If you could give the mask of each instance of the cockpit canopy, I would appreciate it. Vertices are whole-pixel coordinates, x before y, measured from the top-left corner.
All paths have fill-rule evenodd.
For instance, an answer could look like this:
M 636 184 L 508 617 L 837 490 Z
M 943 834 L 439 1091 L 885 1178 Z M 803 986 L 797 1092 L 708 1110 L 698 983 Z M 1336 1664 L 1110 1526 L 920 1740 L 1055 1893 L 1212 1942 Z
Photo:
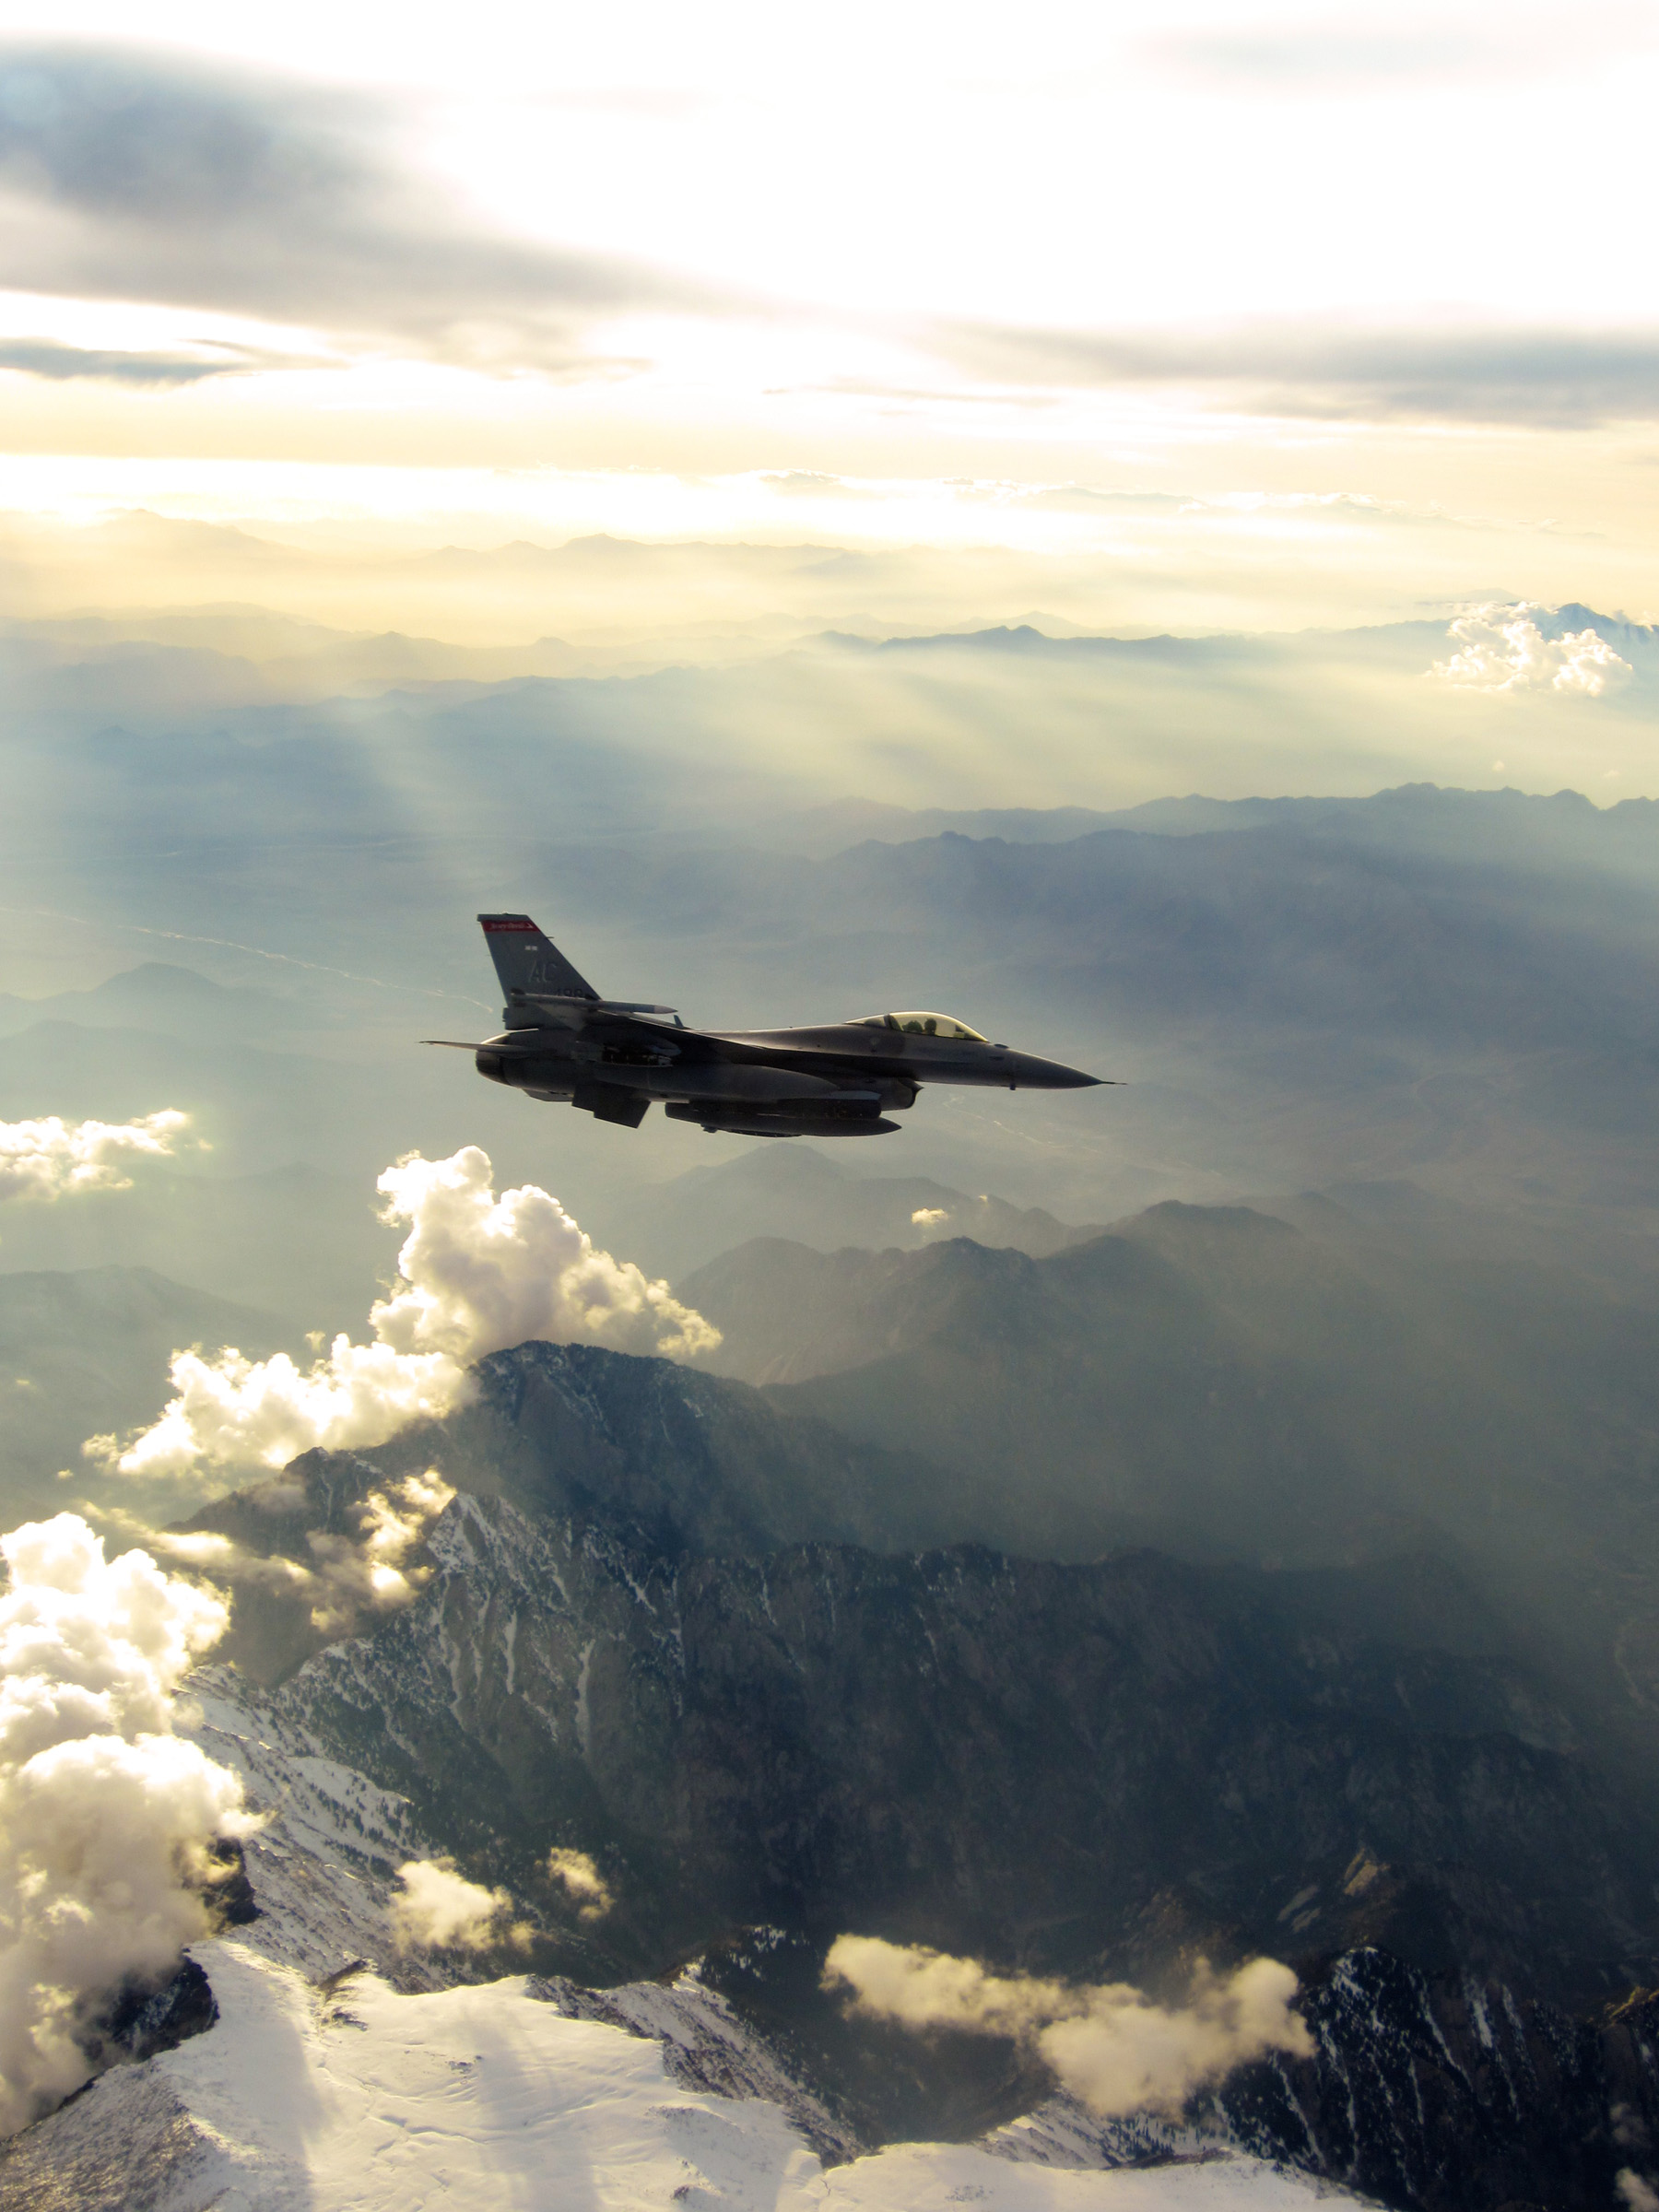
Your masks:
M 982 1035 L 954 1018 L 933 1012 L 909 1011 L 853 1018 L 856 1025 L 939 1038 L 954 1041 L 986 1042 Z

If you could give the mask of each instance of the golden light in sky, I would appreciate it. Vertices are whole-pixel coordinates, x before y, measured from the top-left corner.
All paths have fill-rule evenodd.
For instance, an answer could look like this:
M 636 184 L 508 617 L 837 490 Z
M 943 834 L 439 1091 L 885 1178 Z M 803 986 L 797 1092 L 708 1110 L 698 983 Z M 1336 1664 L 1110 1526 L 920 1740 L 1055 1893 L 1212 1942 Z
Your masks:
M 6 8 L 0 60 L 0 507 L 81 524 L 125 509 L 426 545 L 592 532 L 975 547 L 1098 564 L 1098 618 L 1145 626 L 1370 618 L 1491 593 L 1659 607 L 1650 483 L 1659 446 L 1659 275 L 1640 245 L 1659 28 L 1649 9 L 1394 11 L 1357 6 L 1272 12 L 1240 5 L 840 9 L 291 6 L 255 13 L 167 1 L 144 12 L 77 1 Z

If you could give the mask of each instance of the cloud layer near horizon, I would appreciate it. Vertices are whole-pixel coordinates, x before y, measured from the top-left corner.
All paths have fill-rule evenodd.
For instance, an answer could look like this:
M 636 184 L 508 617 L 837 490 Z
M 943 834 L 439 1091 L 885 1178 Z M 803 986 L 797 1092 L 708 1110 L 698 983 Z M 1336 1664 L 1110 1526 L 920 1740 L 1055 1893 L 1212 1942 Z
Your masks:
M 469 1362 L 530 1339 L 586 1342 L 626 1352 L 687 1359 L 717 1347 L 720 1332 L 634 1265 L 598 1249 L 550 1194 L 531 1184 L 494 1195 L 489 1157 L 470 1146 L 441 1161 L 408 1155 L 379 1177 L 385 1221 L 409 1224 L 395 1284 L 370 1311 L 376 1341 L 359 1345 L 342 1334 L 308 1371 L 283 1353 L 255 1363 L 229 1347 L 210 1357 L 196 1349 L 177 1352 L 170 1369 L 176 1396 L 153 1425 L 123 1446 L 112 1436 L 88 1440 L 88 1453 L 133 1477 L 175 1476 L 213 1468 L 276 1468 L 312 1447 L 353 1448 L 382 1442 L 415 1419 L 440 1418 L 464 1400 L 470 1388 Z
M 1631 666 L 1592 628 L 1547 637 L 1535 618 L 1543 610 L 1522 604 L 1505 606 L 1488 605 L 1467 611 L 1452 621 L 1447 634 L 1459 649 L 1447 662 L 1434 664 L 1433 675 L 1455 686 L 1496 693 L 1544 690 L 1597 698 L 1632 675 Z
M 1035 2051 L 1069 2091 L 1101 2115 L 1178 2109 L 1191 2094 L 1243 2063 L 1275 2051 L 1306 2055 L 1313 2047 L 1306 2024 L 1290 2009 L 1298 1983 L 1290 1969 L 1272 1959 L 1254 1959 L 1227 1976 L 1217 1976 L 1201 1961 L 1184 2007 L 1160 2006 L 1129 1984 L 1075 1985 L 1038 1977 L 994 1975 L 974 1960 L 871 1937 L 842 1936 L 830 1947 L 825 1967 L 826 1986 L 850 1991 L 854 2009 L 917 2030 L 940 2029 L 1011 2037 Z
M 1240 321 L 1202 328 L 1044 329 L 1006 324 L 940 326 L 934 338 L 941 357 L 999 385 L 1053 389 L 1179 387 L 1208 394 L 1208 404 L 1258 416 L 1383 421 L 1498 422 L 1571 429 L 1659 418 L 1659 328 L 1645 321 L 1597 328 L 1509 325 L 1493 319 L 1358 325 L 1339 317 Z

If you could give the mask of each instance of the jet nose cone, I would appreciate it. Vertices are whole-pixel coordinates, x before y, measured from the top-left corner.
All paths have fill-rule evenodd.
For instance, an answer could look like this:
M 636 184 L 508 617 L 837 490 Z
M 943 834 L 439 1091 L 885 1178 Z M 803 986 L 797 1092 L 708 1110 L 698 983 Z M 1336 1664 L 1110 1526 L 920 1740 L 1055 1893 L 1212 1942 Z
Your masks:
M 1030 1055 L 1018 1055 L 1017 1082 L 1030 1088 L 1063 1088 L 1098 1087 L 1112 1080 L 1099 1077 L 1064 1065 Z

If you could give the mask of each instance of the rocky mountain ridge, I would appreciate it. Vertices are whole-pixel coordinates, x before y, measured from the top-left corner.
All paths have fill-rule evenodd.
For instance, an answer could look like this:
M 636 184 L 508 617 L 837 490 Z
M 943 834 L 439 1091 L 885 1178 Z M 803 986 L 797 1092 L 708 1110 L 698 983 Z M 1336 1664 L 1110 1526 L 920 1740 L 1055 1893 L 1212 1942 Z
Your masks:
M 654 1555 L 670 1561 L 698 1553 L 761 1558 L 782 1544 L 817 1537 L 882 1547 L 926 1542 L 936 1531 L 936 1496 L 951 1487 L 943 1472 L 917 1454 L 891 1454 L 876 1443 L 852 1442 L 815 1418 L 781 1414 L 754 1388 L 665 1360 L 618 1354 L 590 1346 L 530 1343 L 478 1362 L 473 1400 L 441 1422 L 416 1424 L 384 1445 L 358 1452 L 307 1452 L 272 1480 L 211 1502 L 180 1526 L 226 1535 L 251 1555 L 308 1557 L 308 1537 L 347 1534 L 354 1508 L 374 1488 L 435 1465 L 450 1482 L 479 1496 L 505 1498 L 534 1516 L 628 1527 Z M 237 1583 L 237 1613 L 224 1653 L 263 1680 L 275 1680 L 339 1632 L 314 1630 L 306 1600 L 251 1579 Z
M 1090 2166 L 1234 2146 L 1425 2212 L 1534 2202 L 1598 2207 L 1659 2123 L 1659 2004 L 1639 1991 L 1659 1960 L 1641 1840 L 1576 1745 L 1570 1720 L 1484 1641 L 1477 1607 L 1432 1559 L 1406 1565 L 1425 1618 L 1463 1615 L 1462 1652 L 1381 1646 L 1362 1627 L 1379 1606 L 1366 1578 L 1240 1577 L 1143 1555 L 1077 1568 L 962 1550 L 914 1558 L 807 1545 L 749 1559 L 654 1555 L 638 1534 L 462 1494 L 428 1535 L 434 1577 L 412 1606 L 370 1633 L 319 1653 L 265 1701 L 267 1735 L 360 1774 L 476 1877 L 508 1882 L 538 1927 L 537 1952 L 574 1989 L 629 1980 L 700 1951 L 704 1984 L 866 2140 L 912 2133 L 923 2108 L 1006 2158 Z M 825 1940 L 848 1926 L 1051 1972 L 1177 1986 L 1183 1961 L 1268 1950 L 1297 1964 L 1316 2054 L 1242 2068 L 1173 2128 L 1156 2118 L 1108 2124 L 1043 2096 L 1043 2077 L 1003 2046 L 924 2049 L 897 2029 L 851 2032 L 816 1983 Z M 552 1841 L 592 1852 L 618 1901 L 605 1923 L 582 1924 L 535 1865 Z M 576 1999 L 594 2018 L 626 1999 Z
M 977 1545 L 906 1542 L 902 1532 L 995 1500 L 908 1451 L 858 1444 L 738 1382 L 583 1347 L 529 1345 L 483 1362 L 470 1407 L 368 1453 L 310 1453 L 276 1481 L 197 1516 L 246 1545 L 301 1554 L 310 1530 L 342 1527 L 371 1488 L 435 1465 L 461 1492 L 424 1534 L 414 1602 L 342 1641 L 266 1636 L 271 1713 L 316 1756 L 362 1774 L 472 1877 L 507 1885 L 535 1933 L 535 1971 L 563 1988 L 622 1986 L 701 1960 L 700 1980 L 859 2137 L 982 2134 L 1000 2156 L 1088 2164 L 1240 2146 L 1420 2212 L 1540 2202 L 1591 2210 L 1659 2138 L 1653 1819 L 1572 1696 L 1529 1661 L 1508 1616 L 1445 1544 L 1299 1569 L 1130 1550 L 1067 1562 Z M 1316 2053 L 1242 2069 L 1181 2119 L 1104 2124 L 1045 2098 L 1053 2083 L 1014 2045 L 848 2022 L 818 1983 L 825 1946 L 843 1931 L 928 1944 L 1011 1969 L 1180 1994 L 1193 1961 L 1271 1954 L 1295 1965 Z M 1379 1286 L 1324 1249 L 1288 1290 L 1262 1262 L 1309 1241 L 1287 1223 L 1176 1215 L 1123 1243 L 1134 1279 L 1171 1276 L 1171 1240 L 1206 1237 L 1211 1312 L 1271 1331 L 1276 1301 L 1325 1299 L 1334 1340 L 1364 1334 Z M 590 1853 L 616 1902 L 586 1922 L 545 1871 L 549 1845 Z M 1086 1268 L 1089 1246 L 1043 1261 L 968 1248 L 981 1273 Z M 945 1274 L 954 1247 L 904 1260 Z M 1016 1314 L 1007 1358 L 1030 1351 Z
M 1096 1229 L 1065 1223 L 1041 1207 L 1019 1207 L 991 1193 L 970 1193 L 925 1175 L 855 1168 L 803 1141 L 760 1148 L 712 1165 L 695 1167 L 667 1182 L 643 1185 L 608 1207 L 608 1234 L 649 1272 L 677 1279 L 757 1235 L 782 1237 L 829 1253 L 849 1245 L 917 1251 L 944 1237 L 970 1237 L 983 1245 L 1046 1256 L 1098 1233 Z
M 434 1575 L 412 1605 L 373 1631 L 315 1655 L 276 1693 L 278 1708 L 411 1802 L 423 1823 L 516 1885 L 550 1841 L 593 1852 L 619 1897 L 598 1959 L 615 1971 L 762 1920 L 830 1935 L 847 1925 L 988 1954 L 1040 1971 L 1146 1970 L 1184 1946 L 1324 1954 L 1380 1942 L 1422 1967 L 1506 1973 L 1569 1995 L 1628 1991 L 1659 1958 L 1659 1930 L 1638 1822 L 1578 1744 L 1571 1719 L 1501 1653 L 1480 1648 L 1477 1602 L 1432 1559 L 1405 1560 L 1393 1571 L 1468 1624 L 1462 1649 L 1383 1643 L 1363 1625 L 1377 1577 L 1216 1574 L 1143 1552 L 1081 1567 L 1013 1559 L 971 1547 L 904 1557 L 813 1544 L 755 1558 L 664 1557 L 619 1527 L 527 1516 L 504 1500 L 462 1495 L 428 1535 Z
M 975 2146 L 917 2143 L 873 2153 L 795 2066 L 696 1971 L 600 1990 L 535 1974 L 477 1982 L 496 1961 L 401 1947 L 387 1910 L 394 1863 L 433 1848 L 400 1801 L 324 1753 L 313 1736 L 232 1669 L 215 1664 L 192 1677 L 185 1731 L 238 1771 L 263 1824 L 247 1843 L 247 1900 L 232 1936 L 202 1943 L 148 2009 L 171 2011 L 171 2030 L 0 2147 L 0 2195 L 10 2212 L 197 2212 L 209 2206 L 248 2206 L 252 2212 L 402 2212 L 431 2203 L 483 2212 L 525 2186 L 615 2208 L 666 2200 L 897 2212 L 938 2196 L 1018 2212 L 1297 2212 L 1321 2190 L 1246 2153 L 1218 2116 L 1169 2142 L 1111 2140 L 1082 2122 L 1058 2153 L 1056 2123 Z M 1041 2168 L 1094 2169 L 1056 2190 Z M 1159 2171 L 1108 2179 L 1150 2161 Z
M 764 1382 L 773 1407 L 951 1468 L 926 1541 L 978 1540 L 1012 1551 L 1082 1559 L 1135 1542 L 1192 1557 L 1314 1568 L 1426 1546 L 1462 1564 L 1506 1618 L 1512 1649 L 1549 1674 L 1659 1791 L 1659 1528 L 1652 1512 L 1659 1445 L 1659 1291 L 1648 1246 L 1583 1251 L 1466 1213 L 1445 1226 L 1431 1197 L 1412 1192 L 1296 1202 L 1294 1222 L 1260 1207 L 1161 1205 L 1044 1260 L 956 1240 L 919 1252 L 819 1253 L 776 1241 L 739 1247 L 681 1286 L 726 1335 L 717 1359 L 726 1372 Z

